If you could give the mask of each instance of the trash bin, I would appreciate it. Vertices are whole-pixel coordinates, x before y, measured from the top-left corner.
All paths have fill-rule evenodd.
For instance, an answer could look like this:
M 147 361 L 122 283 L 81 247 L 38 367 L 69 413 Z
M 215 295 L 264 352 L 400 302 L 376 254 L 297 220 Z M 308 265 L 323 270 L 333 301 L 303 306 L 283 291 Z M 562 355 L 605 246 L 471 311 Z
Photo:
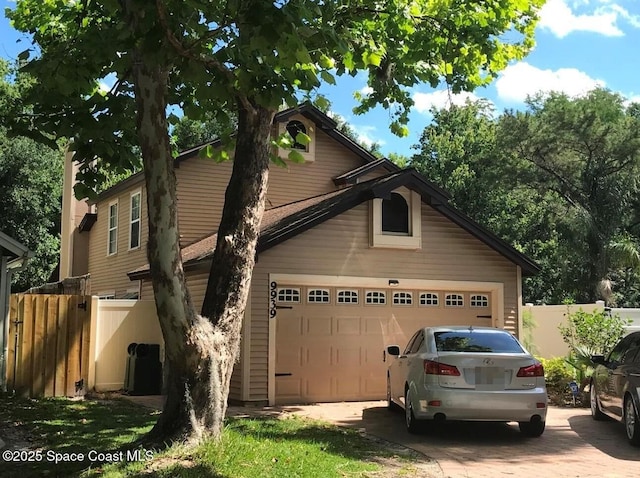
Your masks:
M 124 387 L 125 391 L 132 395 L 157 395 L 161 393 L 162 385 L 162 365 L 160 361 L 160 344 L 131 343 L 127 348 L 128 356 Z

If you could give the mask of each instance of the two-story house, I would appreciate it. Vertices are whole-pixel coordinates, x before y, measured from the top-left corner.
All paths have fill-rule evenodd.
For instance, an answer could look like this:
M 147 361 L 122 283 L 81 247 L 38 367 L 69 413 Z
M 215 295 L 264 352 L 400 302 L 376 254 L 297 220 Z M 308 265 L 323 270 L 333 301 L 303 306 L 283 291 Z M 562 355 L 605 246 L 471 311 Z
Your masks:
M 539 271 L 534 262 L 450 205 L 447 193 L 411 169 L 402 170 L 387 160 L 376 158 L 336 129 L 335 121 L 308 104 L 276 114 L 273 133 L 305 131 L 313 139 L 309 145 L 296 145 L 305 158 L 304 164 L 290 163 L 287 168 L 271 167 L 266 211 L 263 218 L 249 301 L 245 316 L 241 354 L 232 379 L 230 398 L 242 402 L 280 403 L 380 399 L 386 395 L 386 365 L 383 361 L 383 348 L 391 343 L 403 346 L 417 328 L 428 324 L 458 324 L 501 327 L 518 334 L 521 326 L 522 277 Z M 142 174 L 136 174 L 101 194 L 95 202 L 95 211 L 86 215 L 79 228 L 88 236 L 88 267 L 93 295 L 109 298 L 154 299 L 146 259 L 147 229 L 145 184 Z M 201 159 L 196 148 L 182 153 L 176 160 L 182 256 L 194 304 L 202 303 L 231 165 Z

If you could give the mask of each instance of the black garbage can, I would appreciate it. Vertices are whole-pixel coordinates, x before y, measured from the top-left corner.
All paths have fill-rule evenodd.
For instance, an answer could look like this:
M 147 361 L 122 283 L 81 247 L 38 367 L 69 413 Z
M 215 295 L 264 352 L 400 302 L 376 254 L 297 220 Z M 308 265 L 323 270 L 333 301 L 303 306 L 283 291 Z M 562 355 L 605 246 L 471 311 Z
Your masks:
M 160 344 L 142 344 L 130 343 L 127 349 L 128 353 L 127 366 L 125 377 L 124 389 L 131 395 L 157 395 L 161 393 L 162 385 L 162 365 L 160 361 Z

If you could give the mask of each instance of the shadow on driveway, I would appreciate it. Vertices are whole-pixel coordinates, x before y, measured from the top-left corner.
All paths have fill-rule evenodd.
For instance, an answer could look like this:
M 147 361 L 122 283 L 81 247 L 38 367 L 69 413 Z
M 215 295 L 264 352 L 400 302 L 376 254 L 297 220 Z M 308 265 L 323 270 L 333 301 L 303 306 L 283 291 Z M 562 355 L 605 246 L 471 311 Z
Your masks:
M 612 420 L 607 420 L 599 422 L 595 421 L 589 416 L 575 416 L 568 419 L 572 429 L 582 440 L 611 457 L 622 460 L 627 460 L 640 461 L 640 448 L 634 447 L 628 443 L 623 423 Z

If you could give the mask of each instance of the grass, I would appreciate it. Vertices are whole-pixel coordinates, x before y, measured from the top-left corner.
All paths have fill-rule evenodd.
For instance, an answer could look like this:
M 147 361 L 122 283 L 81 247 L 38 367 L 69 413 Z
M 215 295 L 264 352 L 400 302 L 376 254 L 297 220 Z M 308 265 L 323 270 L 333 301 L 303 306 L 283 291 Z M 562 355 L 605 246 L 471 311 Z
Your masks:
M 227 420 L 221 443 L 208 442 L 194 449 L 189 449 L 176 445 L 163 451 L 141 451 L 143 457 L 149 459 L 109 463 L 89 462 L 53 463 L 47 460 L 31 463 L 3 463 L 0 467 L 0 476 L 27 478 L 33 476 L 88 477 L 204 477 L 232 478 L 307 477 L 361 477 L 386 476 L 384 468 L 387 459 L 401 462 L 400 475 L 411 476 L 411 461 L 406 458 L 399 458 L 395 452 L 351 430 L 293 416 L 281 419 L 272 417 L 232 418 Z M 88 454 L 90 450 L 105 452 L 119 448 L 126 450 L 126 445 L 150 429 L 157 418 L 157 413 L 123 400 L 95 401 L 90 400 L 74 401 L 59 399 L 29 400 L 14 398 L 0 398 L 0 423 L 19 424 L 13 429 L 20 430 L 19 436 L 31 435 L 37 439 L 30 449 L 39 447 L 46 456 L 52 452 Z M 3 429 L 0 436 L 11 441 L 12 432 L 5 438 Z M 111 458 L 119 459 L 120 455 L 115 454 Z

